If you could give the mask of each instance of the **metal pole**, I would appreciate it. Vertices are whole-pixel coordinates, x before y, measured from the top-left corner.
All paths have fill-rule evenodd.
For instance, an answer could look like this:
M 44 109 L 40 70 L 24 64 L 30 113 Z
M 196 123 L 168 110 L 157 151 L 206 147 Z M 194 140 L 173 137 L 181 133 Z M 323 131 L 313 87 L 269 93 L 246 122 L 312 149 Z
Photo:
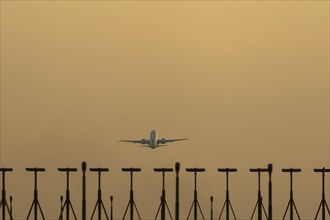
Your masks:
M 133 187 L 133 172 L 130 173 L 131 181 L 129 182 L 131 182 L 130 197 L 130 220 L 133 220 L 134 216 L 134 202 Z
M 10 220 L 13 220 L 13 217 L 12 212 L 13 212 L 12 203 L 13 197 L 11 196 L 9 197 L 10 201 Z
M 97 200 L 98 206 L 98 220 L 101 220 L 101 173 L 99 170 L 98 175 L 98 202 Z
M 292 177 L 292 172 L 290 172 L 290 220 L 293 220 L 293 190 L 292 186 L 293 188 Z
M 273 166 L 272 164 L 268 164 L 269 181 L 268 192 L 269 192 L 269 196 L 267 197 L 269 197 L 268 212 L 268 219 L 271 220 L 272 220 L 272 176 Z
M 86 220 L 86 177 L 85 173 L 86 171 L 87 165 L 85 161 L 83 161 L 82 164 L 82 169 L 83 173 L 82 180 L 82 220 Z
M 67 170 L 67 182 L 66 197 L 66 219 L 69 220 L 70 210 L 70 202 L 69 204 L 70 199 L 69 184 L 69 173 Z
M 162 186 L 162 190 L 161 205 L 161 220 L 165 220 L 165 172 L 163 172 L 162 175 L 163 179 L 161 180 L 163 181 Z
M 113 196 L 110 196 L 110 205 L 111 203 L 110 210 L 110 220 L 113 220 Z
M 194 194 L 194 220 L 197 220 L 197 186 L 196 175 L 197 175 L 195 171 L 194 176 L 194 180 L 195 184 L 193 185 L 195 185 Z
M 37 183 L 37 171 L 35 171 L 35 183 L 34 198 L 34 219 L 37 220 L 38 203 L 38 198 Z
M 176 175 L 176 194 L 175 209 L 175 220 L 179 220 L 179 179 L 180 163 L 178 162 L 177 161 L 175 165 Z
M 213 196 L 210 197 L 211 205 L 211 209 L 210 220 L 213 220 Z
M 262 220 L 262 199 L 260 185 L 260 172 L 258 172 L 258 220 Z
M 62 208 L 63 206 L 63 196 L 60 196 L 60 215 L 59 219 L 62 220 L 63 220 Z
M 1 202 L 2 208 L 2 219 L 5 220 L 6 200 L 5 182 L 5 171 L 3 171 L 2 176 L 2 198 Z
M 229 186 L 228 182 L 229 180 L 229 174 L 230 173 L 226 172 L 226 220 L 229 220 L 229 214 L 230 216 L 229 207 L 230 204 L 229 203 L 229 188 L 228 190 Z
M 326 204 L 325 197 L 325 192 L 324 188 L 325 176 L 323 171 L 322 173 L 322 220 L 325 220 L 325 207 L 326 209 L 325 204 Z

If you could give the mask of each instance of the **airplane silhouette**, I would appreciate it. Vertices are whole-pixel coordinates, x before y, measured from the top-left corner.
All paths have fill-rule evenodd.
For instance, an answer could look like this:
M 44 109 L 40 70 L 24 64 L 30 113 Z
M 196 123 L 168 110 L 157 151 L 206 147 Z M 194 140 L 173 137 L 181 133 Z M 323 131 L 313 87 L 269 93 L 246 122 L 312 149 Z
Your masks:
M 154 149 L 161 146 L 166 146 L 165 144 L 169 142 L 173 142 L 178 141 L 188 140 L 187 138 L 177 139 L 167 139 L 163 138 L 159 139 L 157 137 L 157 132 L 154 130 L 153 129 L 150 133 L 150 140 L 145 139 L 137 140 L 120 140 L 120 142 L 127 142 L 140 144 L 144 145 L 148 145 L 145 147 L 148 147 L 152 149 Z

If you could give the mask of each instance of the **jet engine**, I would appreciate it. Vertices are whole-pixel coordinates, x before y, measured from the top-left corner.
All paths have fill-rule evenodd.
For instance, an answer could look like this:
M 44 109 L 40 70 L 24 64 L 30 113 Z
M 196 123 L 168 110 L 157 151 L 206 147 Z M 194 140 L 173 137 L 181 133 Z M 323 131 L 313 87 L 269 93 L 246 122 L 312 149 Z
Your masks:
M 163 144 L 165 144 L 165 140 L 166 142 L 165 138 L 161 138 L 163 139 L 160 139 L 160 143 Z
M 146 144 L 147 143 L 146 139 L 142 139 L 142 144 Z

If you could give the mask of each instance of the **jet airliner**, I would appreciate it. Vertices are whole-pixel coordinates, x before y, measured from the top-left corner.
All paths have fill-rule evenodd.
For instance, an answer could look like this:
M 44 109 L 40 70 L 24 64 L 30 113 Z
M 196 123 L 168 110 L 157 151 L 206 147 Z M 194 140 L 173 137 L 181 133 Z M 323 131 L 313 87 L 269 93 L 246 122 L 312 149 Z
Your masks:
M 145 147 L 148 147 L 154 149 L 161 146 L 166 146 L 165 144 L 169 142 L 171 142 L 187 140 L 187 138 L 177 139 L 167 139 L 163 138 L 159 139 L 158 138 L 157 132 L 154 130 L 153 129 L 150 133 L 150 138 L 149 140 L 145 139 L 137 140 L 120 140 L 120 142 L 127 142 L 140 144 L 144 145 L 148 145 Z

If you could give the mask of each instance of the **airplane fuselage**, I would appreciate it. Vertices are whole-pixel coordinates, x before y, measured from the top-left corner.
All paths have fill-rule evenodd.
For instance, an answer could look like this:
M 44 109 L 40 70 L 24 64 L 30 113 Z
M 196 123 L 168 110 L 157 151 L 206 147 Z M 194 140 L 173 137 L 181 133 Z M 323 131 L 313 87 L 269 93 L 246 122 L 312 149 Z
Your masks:
M 150 133 L 150 140 L 149 147 L 153 149 L 155 149 L 157 146 L 157 132 L 154 130 L 153 129 Z

